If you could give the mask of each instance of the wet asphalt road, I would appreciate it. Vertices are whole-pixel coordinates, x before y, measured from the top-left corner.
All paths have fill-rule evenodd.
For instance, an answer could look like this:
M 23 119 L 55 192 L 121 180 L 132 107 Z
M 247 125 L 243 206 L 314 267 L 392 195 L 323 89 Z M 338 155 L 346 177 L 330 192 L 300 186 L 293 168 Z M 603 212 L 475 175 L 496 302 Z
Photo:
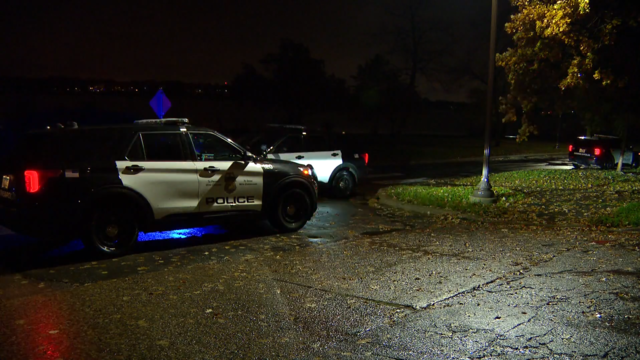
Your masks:
M 388 358 L 400 359 L 463 358 L 640 358 L 640 236 L 631 232 L 594 233 L 583 229 L 472 223 L 453 218 L 421 217 L 369 206 L 367 195 L 387 181 L 407 181 L 410 175 L 375 179 L 363 195 L 348 201 L 322 200 L 316 217 L 298 234 L 278 235 L 265 224 L 244 229 L 213 227 L 194 238 L 187 231 L 176 234 L 187 238 L 143 242 L 135 254 L 115 259 L 90 259 L 79 248 L 79 243 L 44 249 L 42 243 L 27 242 L 27 246 L 15 246 L 15 235 L 0 236 L 3 248 L 0 281 L 0 359 L 213 359 L 238 358 Z M 505 167 L 548 167 L 544 162 L 528 162 L 518 165 L 503 163 Z M 434 177 L 452 170 L 432 171 Z

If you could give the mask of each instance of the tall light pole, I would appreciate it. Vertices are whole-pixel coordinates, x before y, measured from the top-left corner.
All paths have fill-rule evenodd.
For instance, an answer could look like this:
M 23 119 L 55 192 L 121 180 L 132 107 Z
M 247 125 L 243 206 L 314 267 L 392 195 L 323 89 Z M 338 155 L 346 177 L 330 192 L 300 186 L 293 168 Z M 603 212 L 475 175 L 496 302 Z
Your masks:
M 491 29 L 490 50 L 489 67 L 487 95 L 486 114 L 485 136 L 483 170 L 482 178 L 470 198 L 471 202 L 487 204 L 491 204 L 496 202 L 496 197 L 489 180 L 489 164 L 490 152 L 491 130 L 491 123 L 493 103 L 494 89 L 495 64 L 496 46 L 497 28 L 498 0 L 492 0 L 492 12 Z

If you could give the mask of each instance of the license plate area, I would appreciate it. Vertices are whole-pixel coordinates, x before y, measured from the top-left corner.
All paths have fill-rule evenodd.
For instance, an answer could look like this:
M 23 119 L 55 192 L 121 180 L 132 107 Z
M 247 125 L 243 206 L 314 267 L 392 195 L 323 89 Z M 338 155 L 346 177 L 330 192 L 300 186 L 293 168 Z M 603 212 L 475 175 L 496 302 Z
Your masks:
M 580 154 L 581 153 L 585 153 L 586 151 L 586 149 L 581 149 L 583 148 L 579 149 Z
M 11 178 L 8 176 L 3 176 L 2 181 L 2 189 L 8 190 L 9 188 Z

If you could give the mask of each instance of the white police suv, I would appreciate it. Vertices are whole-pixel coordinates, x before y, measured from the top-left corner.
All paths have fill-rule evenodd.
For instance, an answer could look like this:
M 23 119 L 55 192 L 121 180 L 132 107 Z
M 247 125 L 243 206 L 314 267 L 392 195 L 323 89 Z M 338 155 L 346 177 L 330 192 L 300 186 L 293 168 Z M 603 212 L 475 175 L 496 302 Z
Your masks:
M 357 185 L 367 177 L 367 168 L 369 157 L 368 153 L 354 148 L 355 144 L 342 134 L 333 134 L 308 130 L 304 127 L 292 125 L 270 125 L 260 133 L 248 139 L 244 139 L 243 143 L 252 151 L 257 152 L 270 159 L 288 160 L 310 167 L 319 184 L 328 190 L 333 197 L 344 198 L 349 197 L 355 192 Z
M 303 227 L 317 210 L 317 184 L 309 167 L 287 161 L 259 158 L 224 136 L 209 129 L 190 126 L 187 119 L 139 120 L 130 125 L 42 130 L 26 134 L 14 149 L 7 162 L 1 165 L 2 185 L 0 189 L 0 224 L 19 233 L 42 237 L 81 237 L 89 247 L 103 253 L 118 254 L 128 251 L 135 244 L 139 232 L 154 228 L 157 224 L 196 219 L 214 224 L 229 218 L 248 222 L 265 217 L 279 231 L 296 231 Z

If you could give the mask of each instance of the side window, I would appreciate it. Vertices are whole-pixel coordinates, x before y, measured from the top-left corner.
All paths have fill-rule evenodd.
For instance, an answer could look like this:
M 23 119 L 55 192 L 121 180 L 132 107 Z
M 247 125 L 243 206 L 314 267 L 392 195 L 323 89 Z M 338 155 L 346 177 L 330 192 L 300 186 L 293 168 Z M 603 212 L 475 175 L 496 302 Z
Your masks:
M 243 154 L 240 150 L 226 141 L 212 133 L 199 133 L 190 133 L 191 137 L 198 161 L 234 161 L 243 159 Z
M 182 141 L 183 137 L 183 133 L 167 133 L 160 132 L 156 133 L 143 133 L 141 134 L 144 151 L 147 161 L 182 161 L 186 160 L 185 153 Z
M 330 139 L 320 135 L 310 135 L 304 137 L 305 151 L 308 152 L 318 152 L 336 150 L 332 149 L 332 145 Z
M 304 152 L 304 149 L 302 141 L 302 137 L 298 135 L 290 135 L 277 145 L 277 147 L 271 153 L 289 153 Z
M 142 144 L 141 135 L 137 134 L 134 141 L 129 150 L 126 157 L 128 161 L 143 161 L 146 159 L 144 151 Z

